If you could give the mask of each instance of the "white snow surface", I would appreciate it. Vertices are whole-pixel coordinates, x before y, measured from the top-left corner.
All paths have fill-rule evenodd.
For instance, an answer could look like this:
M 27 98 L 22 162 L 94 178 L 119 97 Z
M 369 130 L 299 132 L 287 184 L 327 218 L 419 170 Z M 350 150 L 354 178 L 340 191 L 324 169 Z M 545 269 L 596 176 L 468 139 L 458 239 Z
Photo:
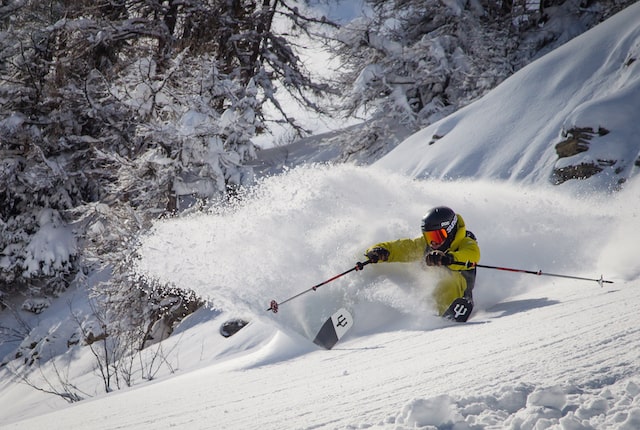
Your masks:
M 640 241 L 640 176 L 631 174 L 619 193 L 575 193 L 575 187 L 553 187 L 540 167 L 553 157 L 542 149 L 540 133 L 557 132 L 566 118 L 586 111 L 595 124 L 599 107 L 603 119 L 619 119 L 627 131 L 638 125 L 618 104 L 588 102 L 590 93 L 594 100 L 626 100 L 632 113 L 638 111 L 637 73 L 614 86 L 601 84 L 606 74 L 619 75 L 620 46 L 638 53 L 640 9 L 639 3 L 578 39 L 586 48 L 556 51 L 515 75 L 483 99 L 407 140 L 381 161 L 369 167 L 312 165 L 293 168 L 280 175 L 265 178 L 233 207 L 217 212 L 158 222 L 142 242 L 139 272 L 199 293 L 210 304 L 184 320 L 171 337 L 147 351 L 159 358 L 153 381 L 145 382 L 138 375 L 132 387 L 104 395 L 91 352 L 80 346 L 34 370 L 30 380 L 44 387 L 68 379 L 89 399 L 72 404 L 18 382 L 5 366 L 0 371 L 0 429 L 316 429 L 430 429 L 446 430 L 513 429 L 627 429 L 640 429 L 640 342 L 637 246 Z M 615 281 L 601 286 L 596 282 L 478 268 L 474 312 L 468 324 L 447 323 L 434 315 L 429 289 L 440 274 L 417 263 L 371 264 L 282 305 L 277 315 L 266 310 L 271 299 L 282 301 L 348 269 L 364 259 L 363 250 L 379 241 L 419 235 L 420 218 L 430 207 L 445 204 L 457 210 L 480 241 L 482 264 Z M 350 309 L 356 324 L 331 351 L 321 350 L 310 341 L 324 320 L 341 306 Z M 232 316 L 249 319 L 251 323 L 229 339 L 218 335 L 219 326 Z M 620 153 L 632 153 L 636 135 L 620 134 Z M 429 146 L 431 135 L 446 128 L 446 136 Z M 83 299 L 81 291 L 69 291 L 67 302 Z M 47 312 L 62 311 L 70 306 L 58 301 Z M 519 122 L 516 134 L 505 117 Z M 446 175 L 464 165 L 465 174 Z M 457 149 L 445 157 L 444 144 Z
M 3 414 L 10 423 L 0 428 L 159 429 L 163 428 L 276 429 L 284 428 L 591 429 L 636 429 L 640 421 L 640 363 L 636 357 L 640 345 L 638 271 L 634 251 L 637 247 L 640 181 L 634 181 L 620 193 L 599 200 L 574 198 L 554 190 L 478 180 L 463 182 L 419 181 L 369 168 L 344 165 L 336 167 L 304 167 L 267 180 L 234 211 L 160 222 L 144 243 L 140 269 L 164 280 L 195 289 L 224 312 L 204 308 L 188 318 L 163 347 L 174 372 L 132 388 L 97 397 L 41 416 L 49 408 L 60 408 L 63 400 L 45 396 L 19 384 L 0 391 Z M 383 239 L 415 235 L 424 209 L 444 202 L 460 210 L 471 229 L 478 235 L 485 264 L 597 278 L 603 273 L 610 284 L 479 269 L 475 311 L 468 324 L 447 323 L 435 316 L 427 297 L 434 275 L 418 264 L 376 264 L 351 273 L 281 306 L 279 314 L 265 311 L 271 298 L 280 301 L 353 266 L 367 246 Z M 356 325 L 331 351 L 318 349 L 308 338 L 339 305 L 351 309 Z M 230 339 L 218 335 L 219 325 L 231 316 L 246 316 L 252 322 Z M 91 375 L 90 356 L 77 359 Z M 30 402 L 31 410 L 19 409 Z

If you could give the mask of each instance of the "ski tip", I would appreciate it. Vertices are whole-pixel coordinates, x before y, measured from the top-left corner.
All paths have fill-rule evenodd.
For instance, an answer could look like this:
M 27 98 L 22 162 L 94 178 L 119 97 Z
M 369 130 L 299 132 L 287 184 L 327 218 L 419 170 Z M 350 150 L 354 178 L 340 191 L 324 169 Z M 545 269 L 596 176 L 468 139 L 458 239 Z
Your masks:
M 328 350 L 332 349 L 335 345 L 345 334 L 349 330 L 353 324 L 353 318 L 349 311 L 343 308 L 341 308 L 330 317 L 326 321 L 323 325 L 313 341 L 316 345 L 320 346 Z
M 449 320 L 461 323 L 467 322 L 467 321 L 470 316 L 473 309 L 473 302 L 464 297 L 454 300 L 450 306 L 444 313 L 442 317 Z

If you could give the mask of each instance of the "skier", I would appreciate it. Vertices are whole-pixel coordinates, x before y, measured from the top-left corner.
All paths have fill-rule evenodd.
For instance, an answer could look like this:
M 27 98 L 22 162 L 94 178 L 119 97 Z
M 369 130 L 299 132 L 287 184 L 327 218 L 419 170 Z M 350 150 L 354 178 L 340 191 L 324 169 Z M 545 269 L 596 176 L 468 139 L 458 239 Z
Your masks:
M 393 241 L 379 243 L 369 248 L 365 253 L 368 259 L 373 263 L 380 261 L 389 262 L 409 262 L 424 259 L 427 266 L 444 266 L 445 273 L 442 279 L 437 283 L 433 296 L 439 315 L 460 322 L 465 322 L 468 318 L 473 307 L 472 291 L 475 283 L 476 268 L 466 263 L 478 263 L 480 258 L 480 252 L 475 235 L 467 229 L 461 216 L 448 207 L 441 206 L 432 209 L 426 213 L 421 222 L 422 235 L 414 239 L 400 239 Z M 464 264 L 453 264 L 455 262 Z

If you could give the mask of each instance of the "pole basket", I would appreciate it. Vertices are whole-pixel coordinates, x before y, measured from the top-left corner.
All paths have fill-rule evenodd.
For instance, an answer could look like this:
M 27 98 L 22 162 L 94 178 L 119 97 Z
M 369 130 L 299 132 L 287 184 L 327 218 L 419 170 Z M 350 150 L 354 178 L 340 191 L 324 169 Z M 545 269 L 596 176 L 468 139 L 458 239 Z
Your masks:
M 279 307 L 277 302 L 275 301 L 277 300 L 272 300 L 270 303 L 270 308 L 267 310 L 271 310 L 273 313 L 277 313 L 278 311 L 278 307 Z

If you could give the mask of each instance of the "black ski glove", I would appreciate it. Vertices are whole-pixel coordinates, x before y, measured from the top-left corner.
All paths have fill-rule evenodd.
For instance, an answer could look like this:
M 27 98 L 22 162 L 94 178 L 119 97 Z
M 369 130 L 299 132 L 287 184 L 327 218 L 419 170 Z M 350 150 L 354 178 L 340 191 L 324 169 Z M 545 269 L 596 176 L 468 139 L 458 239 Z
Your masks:
M 380 247 L 375 247 L 368 250 L 365 254 L 368 259 L 373 263 L 377 263 L 379 261 L 387 261 L 390 254 L 388 250 L 384 248 Z
M 426 255 L 425 261 L 428 266 L 448 266 L 452 264 L 454 260 L 450 254 L 446 254 L 441 251 L 437 250 L 433 250 Z

